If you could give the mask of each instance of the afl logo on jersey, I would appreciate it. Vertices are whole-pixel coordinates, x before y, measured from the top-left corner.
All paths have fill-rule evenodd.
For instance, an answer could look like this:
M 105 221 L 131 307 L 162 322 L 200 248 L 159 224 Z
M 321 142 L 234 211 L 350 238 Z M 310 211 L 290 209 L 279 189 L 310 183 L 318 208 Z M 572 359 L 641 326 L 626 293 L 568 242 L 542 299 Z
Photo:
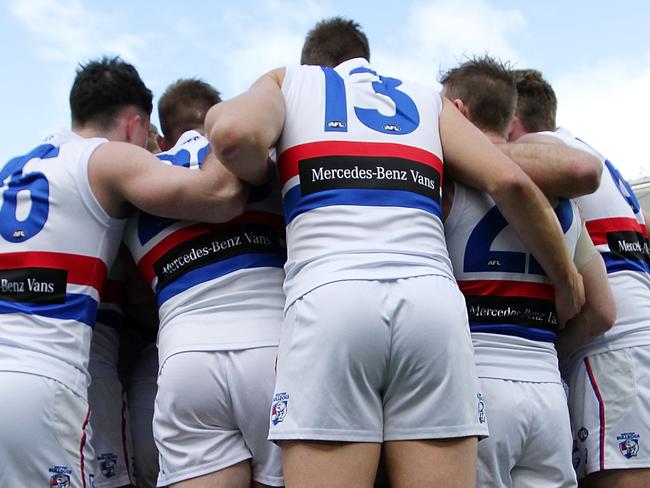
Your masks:
M 271 412 L 271 421 L 274 426 L 282 422 L 286 418 L 289 396 L 285 391 L 281 393 L 277 393 L 274 395 Z

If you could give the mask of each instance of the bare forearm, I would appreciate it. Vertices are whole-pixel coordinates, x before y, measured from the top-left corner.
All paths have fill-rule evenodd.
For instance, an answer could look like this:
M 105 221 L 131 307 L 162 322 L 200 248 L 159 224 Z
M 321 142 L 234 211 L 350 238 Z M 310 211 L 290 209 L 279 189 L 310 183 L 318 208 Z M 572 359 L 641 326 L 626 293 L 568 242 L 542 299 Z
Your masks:
M 561 144 L 531 143 L 510 143 L 497 146 L 524 170 L 545 194 L 569 198 L 575 197 L 595 192 L 600 184 L 600 177 L 602 170 L 602 163 L 597 157 L 589 153 Z

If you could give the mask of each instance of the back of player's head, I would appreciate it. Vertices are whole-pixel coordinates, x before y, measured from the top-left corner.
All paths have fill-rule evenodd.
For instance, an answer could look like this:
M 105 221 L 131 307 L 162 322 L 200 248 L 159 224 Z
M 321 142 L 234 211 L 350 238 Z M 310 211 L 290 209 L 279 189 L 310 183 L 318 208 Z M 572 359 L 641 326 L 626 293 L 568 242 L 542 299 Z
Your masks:
M 370 55 L 368 40 L 358 23 L 341 17 L 333 17 L 319 21 L 308 33 L 304 42 L 301 57 L 301 64 L 334 67 L 347 60 L 359 57 L 369 61 Z
M 133 107 L 148 119 L 153 108 L 152 99 L 152 93 L 143 82 L 134 66 L 117 57 L 103 57 L 79 66 L 70 94 L 70 104 L 73 127 L 81 127 L 89 124 L 93 124 L 103 129 L 107 129 L 111 127 L 120 111 L 126 107 Z
M 544 79 L 541 72 L 531 69 L 514 71 L 518 96 L 518 100 L 516 114 L 526 130 L 530 132 L 550 131 L 555 130 L 556 126 L 557 99 L 554 91 L 550 84 Z
M 168 145 L 174 145 L 182 134 L 187 130 L 198 129 L 202 130 L 206 113 L 212 106 L 221 101 L 219 92 L 209 84 L 199 79 L 191 78 L 187 79 L 180 79 L 168 86 L 158 102 L 158 111 L 162 134 Z
M 487 130 L 502 134 L 506 134 L 511 120 L 514 114 L 517 101 L 517 95 L 514 76 L 508 65 L 501 62 L 489 56 L 485 55 L 480 57 L 472 58 L 442 75 L 440 81 L 443 85 L 445 96 L 451 100 L 460 99 L 468 110 L 469 119 L 481 130 Z

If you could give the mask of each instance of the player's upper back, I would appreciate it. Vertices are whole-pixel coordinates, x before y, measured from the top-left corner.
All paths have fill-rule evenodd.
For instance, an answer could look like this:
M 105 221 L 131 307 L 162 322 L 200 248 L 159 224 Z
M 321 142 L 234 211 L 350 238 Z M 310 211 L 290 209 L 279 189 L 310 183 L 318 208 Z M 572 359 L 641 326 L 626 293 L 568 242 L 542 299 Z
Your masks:
M 382 253 L 407 266 L 431 266 L 434 261 L 442 262 L 433 267 L 448 268 L 440 215 L 442 159 L 438 120 L 441 108 L 441 98 L 431 87 L 378 74 L 366 60 L 357 57 L 334 68 L 305 66 L 287 68 L 282 87 L 286 109 L 285 124 L 278 148 L 289 252 L 287 271 L 288 283 L 308 263 L 329 261 L 331 265 L 315 274 L 332 275 L 342 268 L 349 268 L 349 263 L 337 265 L 332 261 L 354 254 L 360 268 L 369 269 L 358 254 L 374 255 L 374 259 L 380 262 Z

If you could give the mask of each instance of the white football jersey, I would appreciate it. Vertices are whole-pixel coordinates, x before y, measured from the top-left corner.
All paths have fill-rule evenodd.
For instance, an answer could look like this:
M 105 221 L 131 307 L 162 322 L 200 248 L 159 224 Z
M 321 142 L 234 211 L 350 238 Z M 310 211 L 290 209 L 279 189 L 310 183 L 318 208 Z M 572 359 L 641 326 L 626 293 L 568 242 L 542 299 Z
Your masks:
M 287 306 L 310 290 L 329 282 L 352 279 L 391 279 L 430 274 L 452 276 L 444 239 L 440 208 L 443 167 L 438 118 L 443 104 L 434 88 L 378 74 L 367 61 L 359 58 L 346 61 L 335 68 L 312 66 L 287 67 L 282 89 L 286 106 L 285 128 L 277 147 L 287 230 L 288 252 L 285 287 Z
M 554 288 L 541 266 L 525 247 L 499 210 L 490 196 L 455 182 L 453 203 L 449 216 L 445 222 L 445 233 L 455 276 L 466 300 L 469 323 L 475 350 L 475 357 L 479 376 L 527 381 L 560 381 L 554 342 L 557 338 L 557 322 L 554 303 Z M 569 254 L 573 257 L 582 227 L 581 218 L 576 204 L 569 200 L 559 200 L 555 210 L 561 225 Z
M 610 284 L 616 304 L 616 320 L 613 327 L 601 337 L 590 343 L 587 347 L 591 353 L 619 348 L 650 344 L 650 254 L 644 216 L 638 201 L 630 186 L 611 162 L 607 160 L 589 145 L 578 139 L 564 129 L 559 129 L 554 132 L 544 132 L 543 134 L 556 137 L 573 147 L 590 152 L 600 158 L 604 165 L 600 186 L 598 190 L 592 194 L 579 197 L 577 202 L 583 212 L 587 228 L 594 244 L 604 259 Z
M 101 294 L 91 343 L 89 363 L 89 370 L 92 377 L 118 377 L 118 366 L 120 342 L 120 333 L 123 326 L 123 306 L 125 281 L 121 250 L 110 269 Z
M 159 310 L 160 324 L 158 340 L 160 362 L 176 352 L 237 349 L 278 345 L 284 298 L 282 288 L 286 251 L 281 204 L 277 180 L 267 185 L 252 189 L 245 212 L 241 216 L 222 224 L 209 224 L 160 218 L 140 212 L 128 221 L 124 242 L 130 250 L 139 269 L 156 294 Z M 195 130 L 183 134 L 174 148 L 157 156 L 163 162 L 198 170 L 209 150 L 208 141 Z
M 12 159 L 0 169 L 0 370 L 25 372 L 45 376 L 60 381 L 85 398 L 89 379 L 87 368 L 92 329 L 95 323 L 98 302 L 108 269 L 116 254 L 125 221 L 111 218 L 95 199 L 88 182 L 88 160 L 92 153 L 105 139 L 96 138 L 86 139 L 68 131 L 59 131 L 26 155 Z

